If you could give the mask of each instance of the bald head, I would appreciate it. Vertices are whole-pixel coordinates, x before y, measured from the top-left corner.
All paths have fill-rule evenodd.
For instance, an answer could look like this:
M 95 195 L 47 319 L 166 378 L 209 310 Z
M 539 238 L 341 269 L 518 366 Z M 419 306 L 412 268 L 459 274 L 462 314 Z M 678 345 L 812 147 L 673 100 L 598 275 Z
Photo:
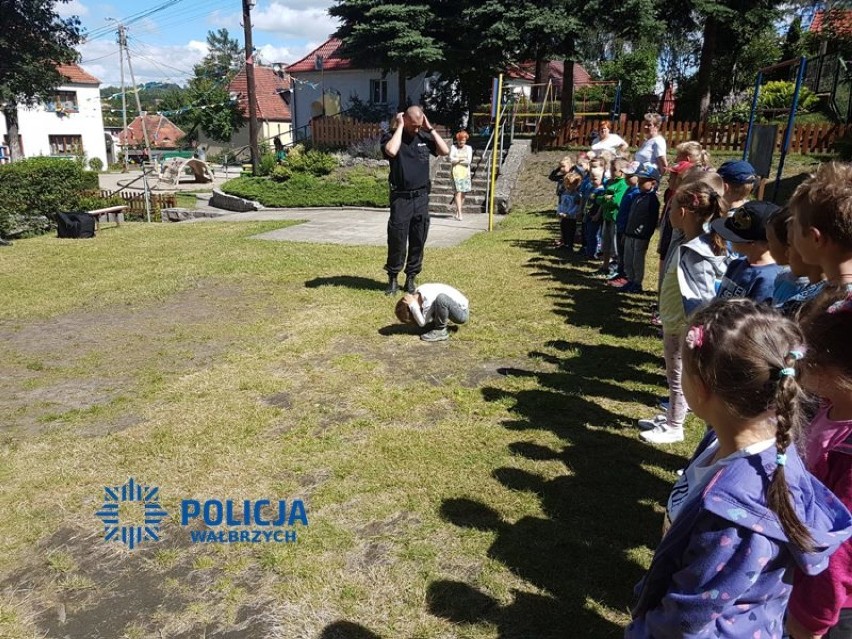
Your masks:
M 421 107 L 415 105 L 407 108 L 403 115 L 404 131 L 409 135 L 416 135 L 423 125 L 425 116 Z

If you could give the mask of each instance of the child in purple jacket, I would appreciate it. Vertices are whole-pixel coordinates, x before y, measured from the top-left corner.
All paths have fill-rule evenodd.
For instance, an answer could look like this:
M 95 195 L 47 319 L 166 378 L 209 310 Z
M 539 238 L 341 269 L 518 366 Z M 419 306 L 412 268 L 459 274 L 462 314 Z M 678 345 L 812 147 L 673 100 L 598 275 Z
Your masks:
M 799 328 L 773 310 L 745 299 L 715 301 L 692 316 L 682 347 L 684 395 L 695 414 L 713 425 L 671 493 L 667 504 L 665 533 L 646 575 L 637 587 L 638 600 L 626 638 L 782 638 L 784 614 L 790 594 L 789 569 L 794 565 L 806 574 L 815 575 L 826 569 L 830 555 L 852 534 L 852 515 L 827 488 L 807 472 L 792 443 L 798 428 L 802 393 L 796 379 L 803 339 Z

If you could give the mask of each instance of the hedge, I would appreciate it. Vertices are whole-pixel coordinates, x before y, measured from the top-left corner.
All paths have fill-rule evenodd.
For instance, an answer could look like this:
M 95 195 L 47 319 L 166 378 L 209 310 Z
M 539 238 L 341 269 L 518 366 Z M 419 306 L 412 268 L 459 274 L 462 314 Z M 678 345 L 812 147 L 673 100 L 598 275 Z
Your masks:
M 5 237 L 30 235 L 45 232 L 52 228 L 57 213 L 81 210 L 81 198 L 84 192 L 98 189 L 98 173 L 86 171 L 76 162 L 62 158 L 37 157 L 23 160 L 0 166 L 0 235 Z
M 389 207 L 387 178 L 365 172 L 351 171 L 343 177 L 326 176 L 319 177 L 306 173 L 294 173 L 286 182 L 276 182 L 268 178 L 240 177 L 225 183 L 222 187 L 223 192 L 240 197 L 258 201 L 265 206 L 282 208 L 291 207 L 354 206 Z

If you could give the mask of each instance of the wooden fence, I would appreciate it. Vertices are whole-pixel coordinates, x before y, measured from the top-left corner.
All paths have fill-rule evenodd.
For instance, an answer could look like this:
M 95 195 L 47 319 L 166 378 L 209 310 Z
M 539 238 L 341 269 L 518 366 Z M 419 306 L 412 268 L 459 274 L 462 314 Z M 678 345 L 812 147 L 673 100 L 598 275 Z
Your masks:
M 668 121 L 661 125 L 660 131 L 670 147 L 689 140 L 699 141 L 705 149 L 720 151 L 743 151 L 748 129 L 748 123 L 712 124 L 701 122 Z M 598 128 L 600 120 L 577 120 L 569 124 L 552 123 L 542 119 L 532 145 L 535 150 L 543 150 L 569 146 L 590 146 L 593 132 Z M 852 126 L 827 123 L 794 125 L 790 146 L 790 152 L 803 154 L 832 152 L 835 141 L 852 131 Z M 615 124 L 613 130 L 632 146 L 638 146 L 643 139 L 642 130 L 643 121 L 634 120 Z M 780 151 L 786 127 L 779 124 L 775 150 Z
M 311 122 L 311 136 L 314 144 L 321 147 L 346 147 L 352 144 L 371 138 L 378 138 L 382 133 L 379 123 L 366 123 L 347 117 L 317 118 Z
M 332 117 L 314 119 L 310 124 L 312 141 L 317 146 L 327 148 L 344 148 L 367 139 L 378 139 L 383 133 L 380 124 L 363 122 L 344 116 L 332 116 Z M 449 144 L 451 132 L 441 125 L 435 125 L 436 130 Z
M 146 212 L 144 196 L 144 193 L 122 191 L 117 193 L 112 193 L 106 190 L 101 190 L 101 197 L 120 197 L 128 207 L 128 213 L 132 215 L 139 215 L 144 216 Z M 172 193 L 165 194 L 159 193 L 150 195 L 151 201 L 152 213 L 156 212 L 164 208 L 174 208 L 177 204 L 176 195 Z

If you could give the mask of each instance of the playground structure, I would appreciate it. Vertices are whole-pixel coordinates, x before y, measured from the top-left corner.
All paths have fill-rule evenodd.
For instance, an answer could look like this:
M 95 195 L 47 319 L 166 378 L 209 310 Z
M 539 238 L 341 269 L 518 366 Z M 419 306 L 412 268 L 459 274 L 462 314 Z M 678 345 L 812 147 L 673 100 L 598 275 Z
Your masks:
M 551 80 L 545 83 L 531 85 L 531 88 L 543 87 L 543 99 L 539 102 L 533 102 L 524 95 L 520 95 L 503 90 L 502 100 L 508 119 L 506 126 L 511 132 L 511 137 L 534 137 L 543 121 L 555 124 L 562 121 L 561 100 Z M 575 119 L 616 119 L 620 117 L 621 101 L 621 83 L 616 81 L 595 81 L 574 87 L 574 107 Z M 468 128 L 476 134 L 484 131 L 491 126 L 493 117 L 491 112 L 480 109 L 473 113 Z
M 177 186 L 184 175 L 192 174 L 195 183 L 208 183 L 213 182 L 214 178 L 213 172 L 210 166 L 205 162 L 196 158 L 184 158 L 174 157 L 166 161 L 159 173 L 158 186 L 162 183 L 172 186 Z

